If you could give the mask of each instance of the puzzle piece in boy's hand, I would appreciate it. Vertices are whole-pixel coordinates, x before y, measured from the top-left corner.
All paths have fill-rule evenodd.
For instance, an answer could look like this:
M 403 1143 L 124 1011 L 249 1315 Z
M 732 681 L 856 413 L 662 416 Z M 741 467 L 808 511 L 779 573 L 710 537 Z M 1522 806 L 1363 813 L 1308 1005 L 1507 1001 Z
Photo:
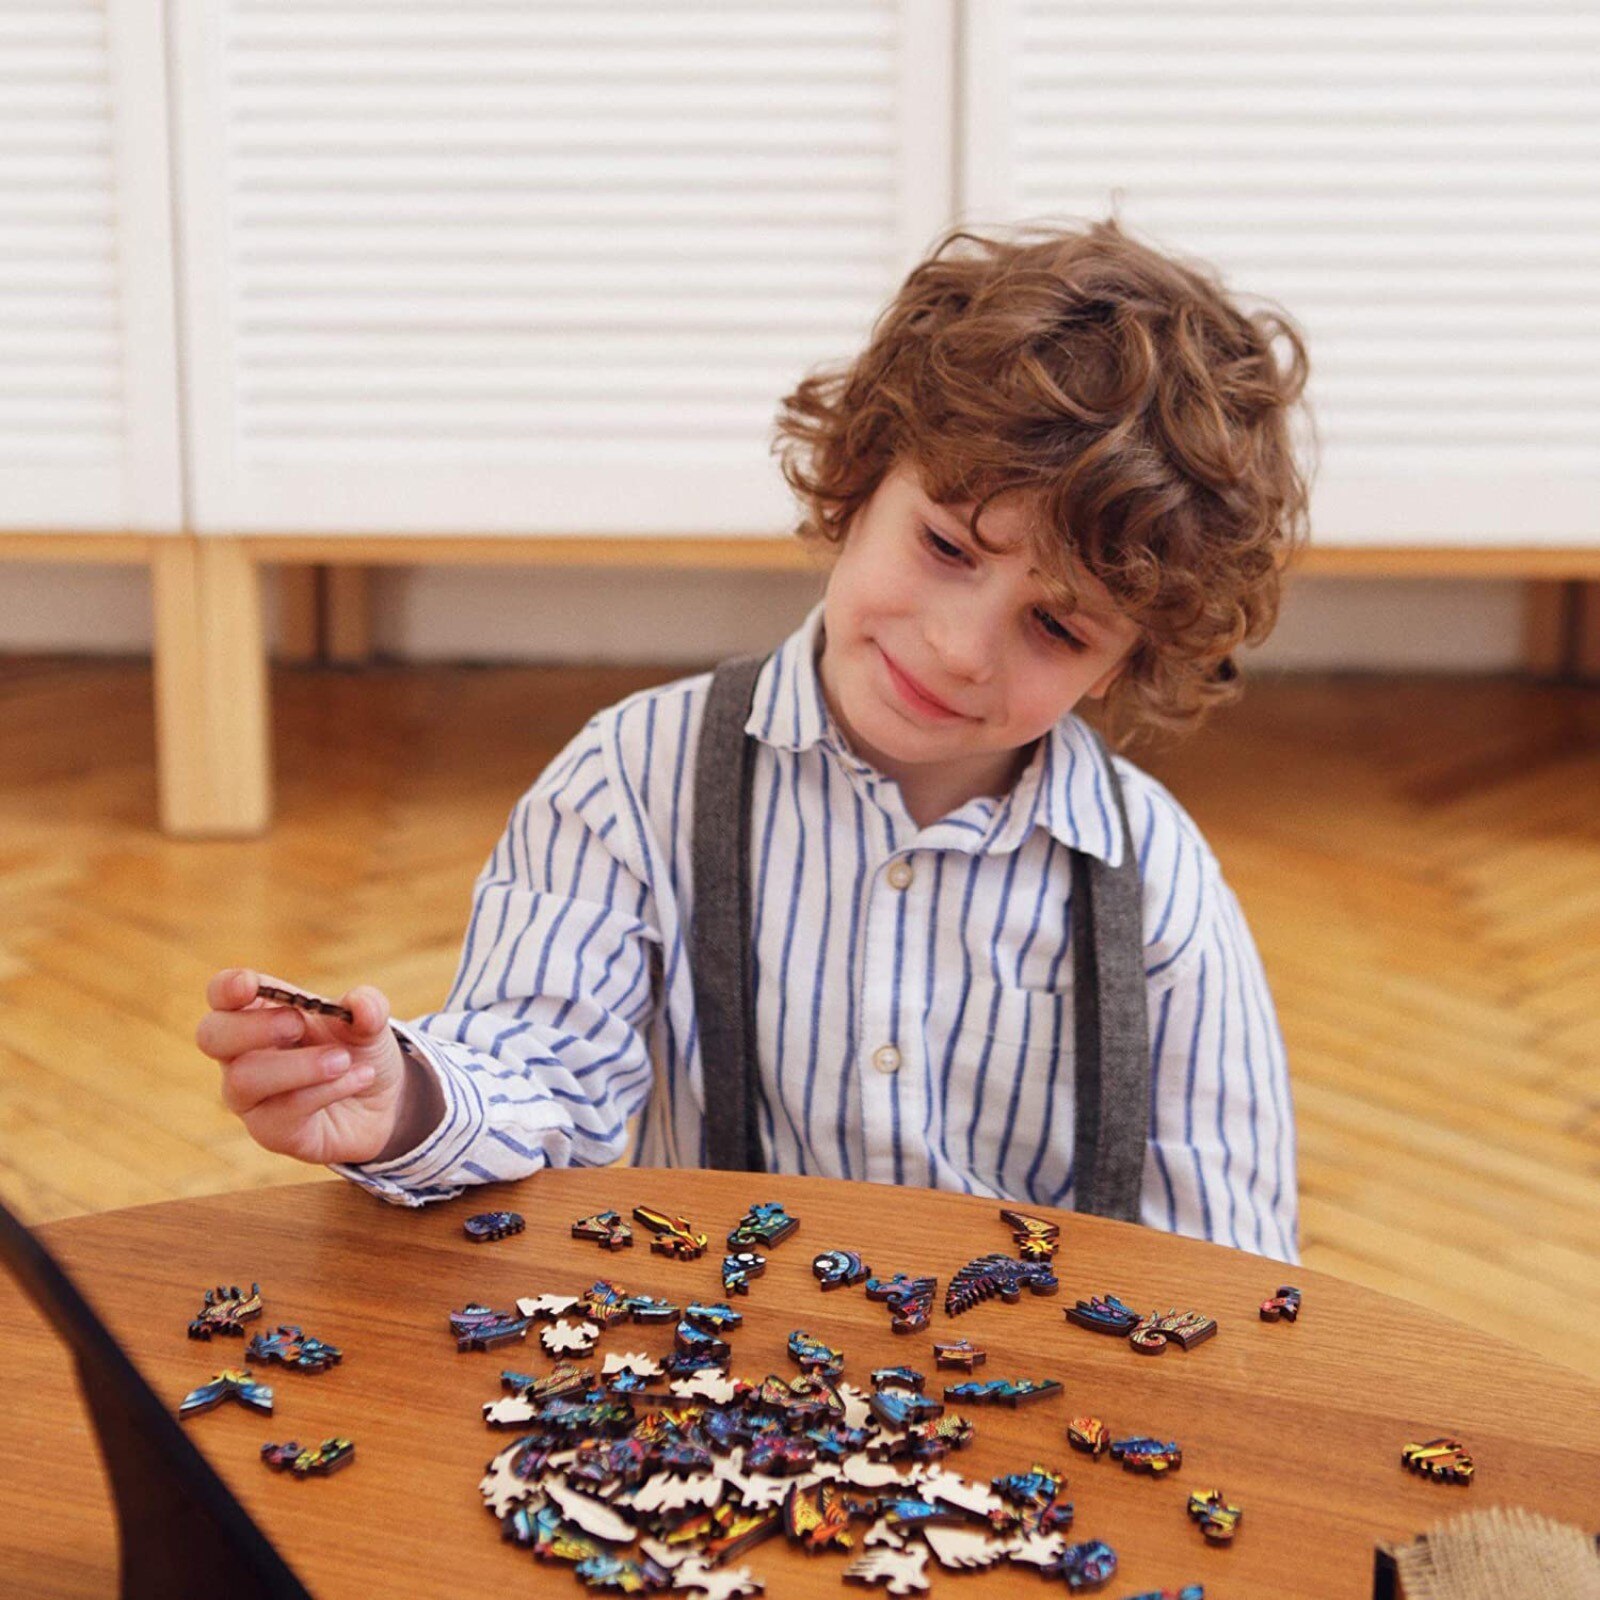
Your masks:
M 1188 1499 L 1188 1514 L 1196 1520 L 1205 1539 L 1213 1544 L 1231 1542 L 1242 1519 L 1242 1509 L 1226 1503 L 1220 1489 L 1193 1492 Z
M 937 1341 L 932 1345 L 937 1368 L 962 1370 L 971 1373 L 976 1367 L 985 1363 L 987 1359 L 987 1351 L 974 1345 L 966 1337 L 949 1341 Z
M 794 1233 L 798 1226 L 798 1219 L 789 1215 L 781 1204 L 776 1202 L 764 1202 L 752 1205 L 746 1215 L 727 1235 L 727 1243 L 730 1249 L 746 1249 L 759 1245 L 770 1248 L 782 1242 Z
M 330 1001 L 274 985 L 258 984 L 257 995 L 261 998 L 274 1000 L 308 1012 L 336 1017 L 347 1024 L 353 1024 L 354 1016 L 351 1010 Z
M 468 1239 L 476 1243 L 492 1242 L 521 1233 L 525 1227 L 525 1219 L 517 1212 L 505 1210 L 498 1210 L 472 1215 L 463 1221 L 463 1230 Z
M 1410 1470 L 1439 1481 L 1469 1483 L 1474 1475 L 1474 1463 L 1466 1449 L 1459 1441 L 1444 1436 L 1420 1444 L 1412 1443 L 1405 1445 L 1402 1454 L 1402 1464 Z
M 929 1586 L 926 1574 L 928 1551 L 923 1546 L 910 1545 L 900 1549 L 882 1546 L 870 1549 L 845 1568 L 842 1575 L 845 1581 L 865 1585 L 883 1585 L 888 1594 L 901 1596 L 928 1591 Z
M 1301 1291 L 1293 1286 L 1280 1286 L 1274 1297 L 1262 1302 L 1259 1312 L 1261 1320 L 1268 1321 L 1286 1320 L 1290 1322 L 1297 1321 L 1301 1305 Z
M 531 1321 L 553 1319 L 563 1316 L 578 1305 L 578 1297 L 571 1295 L 541 1294 L 534 1297 L 519 1298 L 516 1302 L 517 1312 Z
M 252 1284 L 249 1294 L 245 1295 L 238 1286 L 219 1286 L 205 1291 L 202 1309 L 188 1325 L 188 1338 L 209 1341 L 213 1334 L 243 1337 L 242 1323 L 261 1315 L 262 1305 L 259 1284 Z
M 1173 1309 L 1165 1313 L 1152 1313 L 1142 1319 L 1128 1337 L 1134 1350 L 1147 1354 L 1162 1354 L 1170 1341 L 1176 1340 L 1186 1352 L 1217 1334 L 1218 1326 L 1214 1320 L 1196 1311 L 1179 1312 Z
M 751 1279 L 764 1273 L 767 1265 L 766 1258 L 754 1250 L 744 1250 L 724 1256 L 721 1271 L 724 1293 L 748 1293 Z
M 632 1247 L 633 1241 L 632 1229 L 615 1210 L 607 1210 L 575 1221 L 571 1226 L 571 1236 L 576 1239 L 593 1240 L 602 1248 L 612 1252 Z
M 484 1350 L 525 1337 L 531 1322 L 529 1316 L 506 1311 L 496 1311 L 484 1305 L 474 1302 L 449 1316 L 449 1326 L 456 1338 L 458 1351 Z
M 1057 1253 L 1060 1231 L 1059 1226 L 1017 1210 L 1003 1208 L 1000 1212 L 1001 1219 L 1014 1229 L 1013 1240 L 1020 1258 L 1030 1261 L 1039 1261 L 1051 1259 Z
M 695 1232 L 687 1217 L 674 1217 L 655 1209 L 641 1206 L 633 1208 L 633 1218 L 655 1234 L 651 1247 L 654 1252 L 682 1260 L 696 1259 L 704 1253 L 708 1243 L 706 1234 Z
M 592 1351 L 601 1333 L 599 1326 L 594 1323 L 585 1321 L 574 1324 L 562 1318 L 540 1330 L 540 1342 L 547 1353 L 553 1356 L 572 1354 L 584 1355 Z
M 812 1269 L 824 1292 L 860 1283 L 870 1276 L 871 1269 L 856 1252 L 844 1250 L 827 1250 L 813 1258 Z
M 674 1589 L 697 1591 L 708 1600 L 740 1600 L 765 1593 L 763 1584 L 745 1567 L 715 1569 L 701 1555 L 693 1555 L 684 1560 L 673 1572 L 672 1585 Z
M 288 1470 L 301 1477 L 313 1474 L 326 1476 L 348 1464 L 354 1457 L 354 1443 L 348 1438 L 336 1436 L 324 1440 L 318 1447 L 302 1450 L 294 1440 L 286 1444 L 264 1444 L 261 1448 L 262 1459 L 270 1467 L 279 1471 Z
M 247 1361 L 275 1362 L 307 1373 L 318 1374 L 342 1360 L 342 1352 L 339 1348 L 305 1335 L 300 1327 L 295 1325 L 281 1325 L 271 1334 L 257 1334 L 250 1340 L 245 1352 Z
M 179 1417 L 183 1421 L 208 1411 L 228 1400 L 234 1400 L 248 1408 L 269 1415 L 273 1408 L 273 1391 L 270 1386 L 260 1383 L 252 1372 L 242 1369 L 224 1369 L 211 1380 L 190 1392 L 180 1404 Z

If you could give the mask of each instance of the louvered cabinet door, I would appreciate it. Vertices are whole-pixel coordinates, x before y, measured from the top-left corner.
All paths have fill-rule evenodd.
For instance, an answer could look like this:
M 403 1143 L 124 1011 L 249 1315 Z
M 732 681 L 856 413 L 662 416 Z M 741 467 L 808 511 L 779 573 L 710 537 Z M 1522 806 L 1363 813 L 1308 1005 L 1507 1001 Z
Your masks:
M 952 202 L 953 0 L 713 0 L 674 4 L 560 0 L 174 0 L 174 36 L 190 466 L 197 526 L 206 532 L 691 533 L 782 531 L 792 507 L 768 448 L 777 399 L 812 365 L 852 354 L 908 268 L 948 220 Z
M 166 96 L 161 0 L 54 0 L 0 11 L 0 527 L 17 530 L 176 532 L 181 526 Z
M 1306 332 L 1313 368 L 1309 396 L 1324 443 L 1312 519 L 1319 544 L 1566 544 L 1600 543 L 1600 8 L 1577 0 L 1057 0 L 970 0 L 966 31 L 963 217 L 1106 217 L 1117 197 L 1123 224 L 1144 240 L 1217 265 L 1229 287 L 1281 304 Z

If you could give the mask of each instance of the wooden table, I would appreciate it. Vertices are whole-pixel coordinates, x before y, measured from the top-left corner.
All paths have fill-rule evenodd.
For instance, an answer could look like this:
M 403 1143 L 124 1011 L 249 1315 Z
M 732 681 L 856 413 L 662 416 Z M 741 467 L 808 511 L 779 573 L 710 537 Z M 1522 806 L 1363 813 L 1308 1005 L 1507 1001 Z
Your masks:
M 1543 1358 L 1396 1299 L 1269 1260 L 1125 1225 L 1060 1212 L 1059 1297 L 986 1303 L 954 1321 L 938 1311 L 927 1334 L 899 1338 L 859 1287 L 822 1294 L 810 1270 L 814 1253 L 856 1248 L 878 1272 L 936 1272 L 941 1284 L 975 1254 L 1015 1251 L 995 1203 L 961 1196 L 806 1178 L 615 1169 L 548 1173 L 420 1210 L 393 1209 L 338 1180 L 90 1215 L 38 1229 L 158 1392 L 170 1404 L 243 1354 L 235 1341 L 191 1342 L 184 1333 L 207 1285 L 260 1282 L 266 1307 L 258 1329 L 290 1321 L 345 1350 L 343 1365 L 318 1377 L 272 1370 L 277 1406 L 270 1419 L 228 1405 L 186 1423 L 190 1436 L 321 1600 L 472 1592 L 586 1594 L 570 1572 L 502 1542 L 476 1488 L 486 1460 L 517 1435 L 485 1429 L 478 1407 L 500 1395 L 500 1370 L 549 1370 L 534 1339 L 487 1353 L 457 1353 L 445 1317 L 474 1298 L 499 1307 L 540 1291 L 575 1293 L 599 1277 L 681 1302 L 719 1299 L 722 1238 L 754 1200 L 780 1199 L 802 1222 L 743 1299 L 731 1370 L 740 1376 L 794 1375 L 786 1336 L 803 1327 L 846 1351 L 846 1379 L 868 1388 L 871 1367 L 907 1363 L 928 1372 L 930 1393 L 963 1375 L 934 1372 L 930 1338 L 967 1335 L 990 1352 L 980 1376 L 1057 1377 L 1065 1393 L 1020 1409 L 962 1407 L 979 1436 L 946 1464 L 974 1481 L 1041 1463 L 1066 1470 L 1076 1539 L 1105 1538 L 1121 1555 L 1109 1597 L 1203 1581 L 1208 1597 L 1369 1597 L 1376 1540 L 1411 1536 L 1463 1510 L 1518 1504 L 1585 1528 L 1600 1520 L 1600 1386 Z M 7 1418 L 0 1468 L 0 1593 L 78 1597 L 115 1591 L 116 1537 L 97 1454 L 62 1348 L 9 1281 L 0 1277 L 0 1386 Z M 1140 1309 L 1198 1308 L 1221 1325 L 1207 1344 L 1154 1357 L 1064 1322 L 1064 1306 L 1107 1292 Z M 713 1241 L 702 1260 L 682 1264 L 651 1253 L 642 1228 L 632 1249 L 612 1254 L 569 1236 L 575 1218 L 641 1204 L 687 1214 Z M 1065 1422 L 1081 1412 L 1102 1416 L 1115 1436 L 1150 1432 L 1183 1444 L 1182 1470 L 1155 1480 L 1069 1450 Z M 846 1595 L 843 1555 L 805 1556 L 778 1538 L 746 1557 L 773 1595 Z M 257 1450 L 267 1438 L 312 1443 L 339 1431 L 356 1440 L 356 1462 L 329 1480 L 297 1481 L 264 1469 Z M 1478 1463 L 1472 1486 L 1435 1485 L 1401 1469 L 1401 1446 L 1446 1433 L 1465 1441 Z M 1233 1547 L 1208 1547 L 1185 1513 L 1189 1492 L 1215 1486 L 1246 1513 Z M 932 1592 L 1005 1594 L 1032 1574 L 1015 1566 L 967 1576 L 929 1564 Z M 489 1207 L 521 1210 L 527 1231 L 492 1245 L 468 1242 L 461 1220 Z M 619 1325 L 596 1351 L 669 1350 L 672 1329 Z M 1257 1305 L 1286 1280 L 1304 1290 L 1299 1323 L 1262 1323 Z

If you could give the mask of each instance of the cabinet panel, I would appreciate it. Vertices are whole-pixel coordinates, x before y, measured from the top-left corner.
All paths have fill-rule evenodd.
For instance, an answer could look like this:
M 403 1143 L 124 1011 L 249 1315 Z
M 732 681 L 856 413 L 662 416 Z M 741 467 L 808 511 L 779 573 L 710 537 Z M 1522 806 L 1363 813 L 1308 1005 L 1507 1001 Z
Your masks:
M 1104 217 L 1118 204 L 1124 225 L 1148 241 L 1216 265 L 1249 306 L 1269 296 L 1295 317 L 1307 335 L 1314 370 L 1309 393 L 1325 448 L 1313 508 L 1319 542 L 1592 543 L 1600 539 L 1600 57 L 1600 12 L 1565 0 L 1471 0 L 1444 8 L 1429 0 L 1130 0 L 1114 7 L 1047 0 L 974 0 L 967 8 L 965 214 L 972 220 Z
M 401 8 L 347 0 L 178 0 L 174 7 L 191 467 L 197 527 L 230 532 L 682 533 L 780 530 L 791 502 L 767 450 L 777 400 L 811 365 L 854 353 L 877 311 L 950 214 L 954 67 L 951 0 L 678 4 L 424 0 Z

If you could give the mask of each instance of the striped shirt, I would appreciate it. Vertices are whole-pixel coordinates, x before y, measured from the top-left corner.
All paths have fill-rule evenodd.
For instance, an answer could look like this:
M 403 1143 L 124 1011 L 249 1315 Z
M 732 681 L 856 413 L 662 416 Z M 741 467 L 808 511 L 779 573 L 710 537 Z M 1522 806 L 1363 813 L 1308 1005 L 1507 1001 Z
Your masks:
M 918 1185 L 1070 1209 L 1074 1198 L 1073 965 L 1069 954 L 1070 849 L 1118 862 L 1124 847 L 1099 750 L 1084 724 L 1070 714 L 1050 730 L 1008 796 L 974 798 L 925 828 L 910 817 L 896 783 L 853 754 L 827 709 L 816 668 L 821 602 L 761 669 L 746 731 L 757 740 L 751 813 L 753 981 L 764 1153 L 769 1170 Z M 594 716 L 518 802 L 478 881 L 458 970 L 443 1009 L 396 1030 L 437 1069 L 447 1105 L 443 1122 L 418 1148 L 390 1162 L 334 1169 L 397 1204 L 447 1198 L 472 1183 L 519 1178 L 547 1165 L 702 1164 L 705 1150 L 701 1064 L 688 948 L 695 752 L 711 675 L 701 674 L 633 695 Z M 1236 899 L 1193 821 L 1160 783 L 1116 755 L 1142 880 L 1153 1102 L 1139 1206 L 1144 1223 L 1289 1261 L 1297 1259 L 1295 1142 L 1284 1046 L 1262 966 Z

